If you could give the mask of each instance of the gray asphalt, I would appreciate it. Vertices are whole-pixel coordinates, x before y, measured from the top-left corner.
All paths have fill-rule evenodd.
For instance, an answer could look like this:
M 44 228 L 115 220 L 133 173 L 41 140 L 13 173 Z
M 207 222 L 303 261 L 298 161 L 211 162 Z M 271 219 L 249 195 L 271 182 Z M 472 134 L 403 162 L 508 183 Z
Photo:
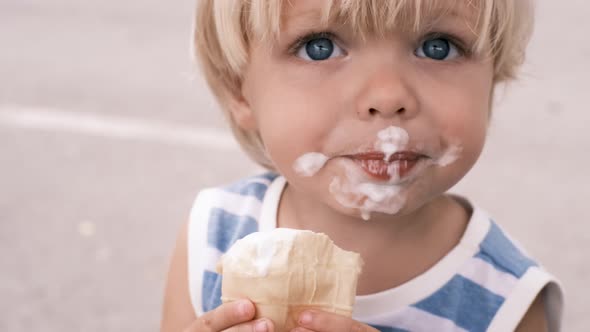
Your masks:
M 0 1 L 0 199 L 0 331 L 157 331 L 167 263 L 177 230 L 186 219 L 193 198 L 201 187 L 226 183 L 253 172 L 257 168 L 233 146 L 203 143 L 215 136 L 170 138 L 176 128 L 227 135 L 226 127 L 199 75 L 194 75 L 189 48 L 193 1 L 164 2 L 152 0 L 89 1 L 59 0 L 4 0 Z M 487 147 L 478 166 L 453 191 L 471 196 L 561 279 L 567 292 L 565 331 L 585 331 L 590 324 L 586 301 L 590 294 L 586 282 L 590 280 L 590 214 L 586 205 L 590 195 L 590 179 L 587 169 L 590 134 L 585 128 L 590 121 L 587 103 L 590 46 L 587 42 L 589 2 L 570 0 L 567 5 L 556 1 L 539 1 L 537 28 L 522 80 L 509 86 L 499 97 Z M 73 125 L 61 126 L 46 119 L 70 114 Z M 88 118 L 101 125 L 94 129 L 80 125 Z M 132 134 L 124 135 L 118 129 L 123 122 Z

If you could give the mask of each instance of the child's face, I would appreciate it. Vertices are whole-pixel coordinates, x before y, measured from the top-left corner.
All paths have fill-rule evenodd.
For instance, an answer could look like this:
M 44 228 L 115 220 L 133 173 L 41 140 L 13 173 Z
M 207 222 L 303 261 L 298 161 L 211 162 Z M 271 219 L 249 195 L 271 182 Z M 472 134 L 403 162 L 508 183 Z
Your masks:
M 276 168 L 297 191 L 342 213 L 358 216 L 363 212 L 408 213 L 414 211 L 458 182 L 477 160 L 485 141 L 493 81 L 493 65 L 490 59 L 470 54 L 469 48 L 477 40 L 470 27 L 474 21 L 467 7 L 458 6 L 456 10 L 432 21 L 432 29 L 418 35 L 403 29 L 380 36 L 368 35 L 362 40 L 348 25 L 323 26 L 320 18 L 324 0 L 299 0 L 286 2 L 279 41 L 254 41 L 251 45 L 250 56 L 243 83 L 243 99 L 233 112 L 241 126 L 257 129 Z M 301 176 L 292 167 L 298 158 L 310 152 L 318 153 L 328 159 L 314 176 Z M 379 132 L 407 133 L 409 140 L 398 144 L 397 149 L 388 152 L 380 149 Z M 374 187 L 395 189 L 385 199 L 361 192 L 351 192 L 350 187 L 361 186 L 368 183 Z M 400 203 L 397 210 L 382 209 L 364 201 L 381 199 L 385 205 Z M 460 152 L 448 165 L 442 160 L 450 150 Z

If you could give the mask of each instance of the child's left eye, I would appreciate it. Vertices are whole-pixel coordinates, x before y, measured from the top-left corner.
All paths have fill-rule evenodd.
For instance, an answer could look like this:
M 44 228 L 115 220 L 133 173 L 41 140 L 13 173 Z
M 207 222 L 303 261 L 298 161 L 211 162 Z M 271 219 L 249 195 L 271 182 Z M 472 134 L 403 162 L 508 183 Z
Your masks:
M 422 42 L 422 43 L 415 51 L 415 55 L 421 58 L 429 58 L 438 61 L 451 60 L 461 56 L 461 52 L 455 44 L 447 38 L 443 37 L 437 37 L 435 38 L 430 38 Z
M 344 52 L 330 37 L 321 35 L 323 36 L 312 37 L 314 36 L 309 37 L 306 41 L 301 42 L 299 47 L 298 47 L 296 55 L 301 58 L 310 61 L 323 61 L 331 58 L 340 56 L 344 55 Z

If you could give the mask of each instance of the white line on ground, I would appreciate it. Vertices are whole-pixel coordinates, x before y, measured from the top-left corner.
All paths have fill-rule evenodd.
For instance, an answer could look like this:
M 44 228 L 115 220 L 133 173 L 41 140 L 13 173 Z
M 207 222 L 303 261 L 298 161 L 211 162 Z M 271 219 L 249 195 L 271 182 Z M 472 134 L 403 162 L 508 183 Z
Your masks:
M 64 111 L 56 109 L 39 107 L 29 107 L 17 105 L 0 105 L 0 126 L 4 126 L 28 129 L 74 133 L 98 137 L 146 141 L 194 146 L 201 148 L 229 150 L 238 150 L 238 145 L 231 135 L 220 130 L 209 128 L 165 124 L 136 119 L 101 115 L 69 111 Z

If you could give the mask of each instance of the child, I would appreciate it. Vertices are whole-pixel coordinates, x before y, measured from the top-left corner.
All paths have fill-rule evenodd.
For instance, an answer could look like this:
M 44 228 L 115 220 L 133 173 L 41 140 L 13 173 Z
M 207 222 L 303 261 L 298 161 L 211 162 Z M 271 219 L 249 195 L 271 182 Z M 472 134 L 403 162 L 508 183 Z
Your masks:
M 228 186 L 204 190 L 198 195 L 187 227 L 181 231 L 171 265 L 161 331 L 274 331 L 269 319 L 254 320 L 254 307 L 247 299 L 221 305 L 220 295 L 221 277 L 213 271 L 220 256 L 238 239 L 250 233 L 281 227 L 310 230 L 327 234 L 339 247 L 360 253 L 364 261 L 352 319 L 318 311 L 301 312 L 298 331 L 559 331 L 562 299 L 559 283 L 517 247 L 495 222 L 470 200 L 445 193 L 472 168 L 484 146 L 495 85 L 513 78 L 523 59 L 532 24 L 532 6 L 526 0 L 200 0 L 196 26 L 196 49 L 206 77 L 244 150 L 269 172 Z

